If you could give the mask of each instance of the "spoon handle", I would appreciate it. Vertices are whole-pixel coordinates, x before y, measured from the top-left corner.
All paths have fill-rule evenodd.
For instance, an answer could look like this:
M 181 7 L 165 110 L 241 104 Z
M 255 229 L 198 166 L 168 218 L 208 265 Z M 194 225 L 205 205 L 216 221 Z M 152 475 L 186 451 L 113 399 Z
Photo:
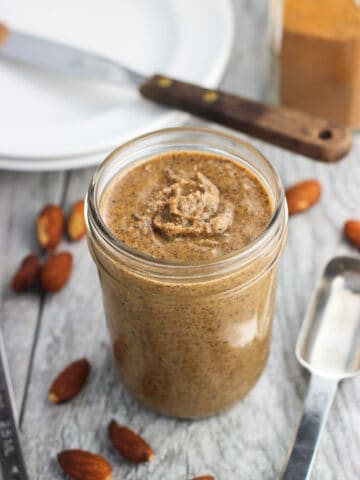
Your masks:
M 329 413 L 337 388 L 338 380 L 323 377 L 313 374 L 310 380 L 307 393 L 304 404 L 304 409 L 294 442 L 292 450 L 289 451 L 289 458 L 286 466 L 280 478 L 283 480 L 308 480 L 310 479 L 315 457 L 319 446 L 321 434 L 326 423 Z

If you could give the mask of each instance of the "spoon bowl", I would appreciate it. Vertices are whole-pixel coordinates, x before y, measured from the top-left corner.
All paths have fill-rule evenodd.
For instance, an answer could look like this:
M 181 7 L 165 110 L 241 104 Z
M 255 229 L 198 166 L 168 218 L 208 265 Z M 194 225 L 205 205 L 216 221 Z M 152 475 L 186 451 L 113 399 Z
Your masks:
M 310 371 L 311 375 L 302 415 L 293 445 L 288 454 L 288 460 L 281 476 L 281 480 L 310 480 L 312 470 L 321 435 L 327 419 L 340 380 L 354 376 L 360 371 L 360 259 L 348 257 L 338 257 L 331 260 L 326 267 L 313 298 L 300 331 L 296 347 L 296 356 L 300 363 Z
M 299 362 L 312 373 L 333 378 L 340 379 L 351 377 L 360 371 L 360 260 L 348 257 L 338 257 L 331 260 L 326 267 L 300 331 L 296 347 L 296 355 Z

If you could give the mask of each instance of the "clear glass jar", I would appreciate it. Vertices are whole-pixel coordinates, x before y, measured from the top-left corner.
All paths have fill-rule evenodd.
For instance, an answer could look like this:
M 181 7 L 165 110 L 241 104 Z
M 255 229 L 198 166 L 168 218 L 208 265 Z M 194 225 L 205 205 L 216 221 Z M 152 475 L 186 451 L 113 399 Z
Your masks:
M 270 37 L 271 51 L 270 100 L 280 103 L 288 107 L 305 111 L 314 115 L 336 121 L 353 128 L 360 128 L 360 1 L 354 0 L 270 0 Z
M 154 132 L 135 139 L 116 149 L 97 170 L 90 185 L 86 203 L 86 212 L 89 248 L 98 269 L 114 358 L 124 384 L 144 404 L 164 414 L 185 418 L 205 417 L 227 409 L 246 394 L 253 386 L 263 370 L 268 356 L 275 297 L 277 272 L 287 233 L 287 208 L 279 177 L 271 165 L 258 151 L 238 138 L 210 130 L 190 128 L 177 128 Z M 265 231 L 245 248 L 225 257 L 205 262 L 184 263 L 156 260 L 130 248 L 113 236 L 102 220 L 99 208 L 100 199 L 109 182 L 121 171 L 165 151 L 196 151 L 217 153 L 243 165 L 256 174 L 270 193 L 274 207 L 273 215 Z

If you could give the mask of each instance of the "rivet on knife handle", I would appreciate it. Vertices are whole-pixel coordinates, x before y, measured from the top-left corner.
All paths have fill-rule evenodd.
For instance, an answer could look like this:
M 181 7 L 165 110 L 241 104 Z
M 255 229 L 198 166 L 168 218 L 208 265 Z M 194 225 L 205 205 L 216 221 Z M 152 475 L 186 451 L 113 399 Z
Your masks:
M 182 110 L 229 127 L 292 151 L 324 162 L 334 162 L 340 160 L 350 151 L 352 142 L 350 130 L 333 122 L 298 111 L 279 106 L 273 106 L 268 104 L 247 99 L 220 91 L 206 89 L 201 87 L 159 75 L 155 75 L 143 83 L 140 89 L 142 95 L 161 104 Z

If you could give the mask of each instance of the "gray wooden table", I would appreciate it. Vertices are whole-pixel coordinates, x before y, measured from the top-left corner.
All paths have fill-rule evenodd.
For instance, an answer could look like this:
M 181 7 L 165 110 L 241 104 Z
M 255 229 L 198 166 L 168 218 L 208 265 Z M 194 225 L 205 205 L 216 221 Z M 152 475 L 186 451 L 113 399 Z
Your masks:
M 74 273 L 68 286 L 60 294 L 39 296 L 34 294 L 15 295 L 9 287 L 9 280 L 24 254 L 38 248 L 35 235 L 34 217 L 46 202 L 61 203 L 65 209 L 86 192 L 93 169 L 69 172 L 23 174 L 0 171 L 1 228 L 0 233 L 0 313 L 19 413 L 25 455 L 31 480 L 50 480 L 63 478 L 55 459 L 57 451 L 78 447 L 101 453 L 114 465 L 114 479 L 186 480 L 197 474 L 211 473 L 219 480 L 268 480 L 277 478 L 299 417 L 308 378 L 296 361 L 293 352 L 298 330 L 317 277 L 328 259 L 337 254 L 359 254 L 344 242 L 341 232 L 343 222 L 350 217 L 359 217 L 360 141 L 357 137 L 353 152 L 345 161 L 332 166 L 323 165 L 257 141 L 252 141 L 277 167 L 286 186 L 301 179 L 316 177 L 321 181 L 324 189 L 321 203 L 305 214 L 291 218 L 288 245 L 282 262 L 270 360 L 261 379 L 252 392 L 232 410 L 218 417 L 196 422 L 179 421 L 161 417 L 143 408 L 129 396 L 118 381 L 112 367 L 97 275 L 84 242 L 69 245 L 65 241 L 61 247 L 71 250 L 75 257 Z M 342 383 L 338 392 L 322 442 L 314 474 L 316 480 L 351 480 L 360 478 L 360 378 Z M 223 84 L 225 89 L 255 98 L 264 98 L 267 65 L 265 44 L 266 2 L 259 0 L 236 0 L 236 37 L 231 59 Z M 55 373 L 70 361 L 83 356 L 88 357 L 93 365 L 90 381 L 83 393 L 69 405 L 54 407 L 47 403 L 47 389 Z M 113 417 L 143 434 L 150 442 L 157 454 L 149 466 L 132 467 L 113 452 L 106 437 L 106 426 Z

